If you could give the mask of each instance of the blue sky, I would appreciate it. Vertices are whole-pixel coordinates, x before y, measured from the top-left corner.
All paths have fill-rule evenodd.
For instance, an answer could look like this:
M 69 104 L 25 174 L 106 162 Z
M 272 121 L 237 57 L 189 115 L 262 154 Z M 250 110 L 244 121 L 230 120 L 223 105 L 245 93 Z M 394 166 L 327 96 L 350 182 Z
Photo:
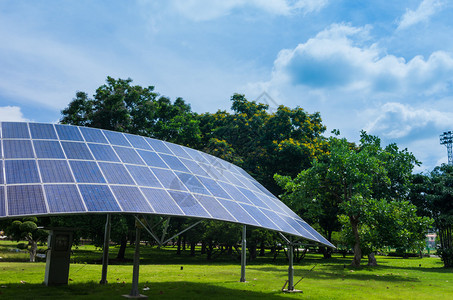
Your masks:
M 249 100 L 255 100 L 265 91 L 272 100 L 265 98 L 271 106 L 282 104 L 292 107 L 299 106 L 310 112 L 319 111 L 328 130 L 337 129 L 351 141 L 357 141 L 362 129 L 379 136 L 386 143 L 394 142 L 414 153 L 423 164 L 417 171 L 429 170 L 447 160 L 446 148 L 439 144 L 439 133 L 453 129 L 453 19 L 453 4 L 446 0 L 375 1 L 371 0 L 342 1 L 338 0 L 222 0 L 152 1 L 148 0 L 126 1 L 26 1 L 0 0 L 0 120 L 25 120 L 41 122 L 58 122 L 60 113 L 80 90 L 92 95 L 108 76 L 133 79 L 135 84 L 145 86 L 154 85 L 157 92 L 170 98 L 183 97 L 196 112 L 214 112 L 219 109 L 229 109 L 232 93 L 244 93 Z

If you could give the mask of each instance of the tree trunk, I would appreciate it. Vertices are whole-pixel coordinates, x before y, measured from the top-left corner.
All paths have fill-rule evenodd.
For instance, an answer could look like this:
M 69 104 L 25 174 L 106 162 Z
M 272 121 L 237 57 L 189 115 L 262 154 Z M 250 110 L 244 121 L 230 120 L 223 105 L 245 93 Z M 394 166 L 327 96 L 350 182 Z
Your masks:
M 30 242 L 29 240 L 30 247 L 29 251 L 30 257 L 30 262 L 35 262 L 36 255 L 37 251 L 37 242 L 32 240 Z
M 260 251 L 259 256 L 265 256 L 265 243 L 266 242 L 262 241 L 260 247 Z
M 374 252 L 373 252 L 369 254 L 368 257 L 368 266 L 376 266 L 378 265 L 376 260 Z
M 182 238 L 180 234 L 177 239 L 177 250 L 176 255 L 180 255 L 181 253 L 181 246 Z
M 360 267 L 361 260 L 362 254 L 360 243 L 360 238 L 358 230 L 358 216 L 351 216 L 349 217 L 351 226 L 354 236 L 355 241 L 354 248 L 354 257 L 352 263 L 351 261 L 351 266 L 354 267 Z
M 196 242 L 193 242 L 193 240 L 190 244 L 190 254 L 191 256 L 195 256 L 195 252 Z
M 206 242 L 204 241 L 202 241 L 201 249 L 201 253 L 202 255 L 206 253 Z
M 120 247 L 118 251 L 116 259 L 119 260 L 125 260 L 125 253 L 127 245 L 127 239 L 128 241 L 127 235 L 124 235 L 121 240 Z

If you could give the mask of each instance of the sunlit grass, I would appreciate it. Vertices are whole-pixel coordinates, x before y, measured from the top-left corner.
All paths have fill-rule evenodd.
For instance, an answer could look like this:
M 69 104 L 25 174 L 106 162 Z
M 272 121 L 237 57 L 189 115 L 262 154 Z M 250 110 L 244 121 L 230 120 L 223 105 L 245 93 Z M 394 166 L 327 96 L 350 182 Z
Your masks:
M 222 256 L 213 261 L 207 261 L 205 257 L 199 254 L 192 258 L 187 251 L 180 256 L 175 256 L 175 248 L 160 249 L 142 246 L 142 263 L 140 267 L 140 293 L 161 299 L 205 299 L 209 298 L 222 299 L 278 299 L 282 298 L 325 299 L 453 299 L 453 270 L 444 268 L 439 258 L 414 258 L 406 259 L 391 257 L 377 256 L 379 267 L 355 269 L 348 268 L 351 257 L 344 258 L 335 255 L 332 259 L 324 260 L 320 255 L 310 254 L 300 263 L 295 265 L 295 282 L 304 277 L 295 288 L 303 290 L 303 294 L 282 294 L 281 289 L 287 277 L 287 265 L 285 257 L 281 254 L 274 263 L 270 254 L 248 263 L 246 274 L 247 283 L 240 283 L 240 263 L 237 257 Z M 83 246 L 74 251 L 73 258 L 77 263 L 71 263 L 68 286 L 46 287 L 41 284 L 44 278 L 45 263 L 7 262 L 0 262 L 0 299 L 120 299 L 122 294 L 129 294 L 131 288 L 132 262 L 110 265 L 108 271 L 108 283 L 105 287 L 98 284 L 101 276 L 101 266 L 98 262 L 103 253 L 92 246 Z M 118 249 L 112 246 L 110 258 L 114 258 Z M 127 257 L 132 258 L 133 247 L 128 247 Z

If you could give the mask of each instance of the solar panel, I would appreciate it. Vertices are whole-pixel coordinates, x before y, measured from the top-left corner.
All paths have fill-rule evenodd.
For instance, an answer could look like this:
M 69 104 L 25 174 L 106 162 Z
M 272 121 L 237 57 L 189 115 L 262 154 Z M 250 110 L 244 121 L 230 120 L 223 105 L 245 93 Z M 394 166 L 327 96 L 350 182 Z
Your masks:
M 154 212 L 148 202 L 137 187 L 125 186 L 112 186 L 112 190 L 116 197 L 120 205 L 124 211 L 135 212 Z
M 87 207 L 88 211 L 106 212 L 110 212 L 121 211 L 121 210 L 108 186 L 104 185 L 79 185 L 80 191 L 83 198 Z
M 190 148 L 150 138 L 105 130 L 66 125 L 17 122 L 1 122 L 0 127 L 0 219 L 36 215 L 43 216 L 48 215 L 94 213 L 139 213 L 212 219 L 220 220 L 265 228 L 303 237 L 331 246 L 331 244 L 285 205 L 242 169 L 218 158 Z
M 85 140 L 85 141 L 89 142 L 98 143 L 107 144 L 108 142 L 101 130 L 96 129 L 94 128 L 84 127 L 80 127 L 80 131 L 81 131 Z
M 2 125 L 2 138 L 6 139 L 7 138 L 23 138 L 27 139 L 30 138 L 27 123 L 11 122 L 3 122 Z
M 79 131 L 78 127 L 74 126 L 64 125 L 57 125 L 59 124 L 55 125 L 60 141 L 61 140 L 81 141 L 83 141 L 82 135 Z
M 45 185 L 45 189 L 46 197 L 50 212 L 55 213 L 71 213 L 82 212 L 86 211 L 84 206 L 80 195 L 77 189 L 76 185 L 56 184 L 51 185 Z
M 66 153 L 67 158 L 72 159 L 92 160 L 94 159 L 90 152 L 89 148 L 88 147 L 85 143 L 73 142 L 61 142 L 62 145 L 65 153 Z
M 47 183 L 64 183 L 75 182 L 72 175 L 67 161 L 63 160 L 38 160 L 38 164 L 42 178 L 42 182 Z
M 5 162 L 6 184 L 33 183 L 40 183 L 40 179 L 36 163 L 36 161 L 32 160 L 6 160 Z
M 31 123 L 29 125 L 31 136 L 34 139 L 57 139 L 57 135 L 53 125 L 51 124 Z
M 47 212 L 47 210 L 41 186 L 39 185 L 13 185 L 11 186 L 7 186 L 8 204 L 8 214 L 17 216 L 26 215 L 42 214 Z
M 118 157 L 111 146 L 109 145 L 98 144 L 94 144 L 88 143 L 88 145 L 90 149 L 96 160 L 103 161 L 118 162 L 120 161 Z
M 33 148 L 30 140 L 4 140 L 3 143 L 4 150 L 4 154 L 5 158 L 33 158 L 34 156 Z
M 57 158 L 64 159 L 65 157 L 61 146 L 59 142 L 58 141 L 46 140 L 34 140 L 33 143 L 37 158 Z

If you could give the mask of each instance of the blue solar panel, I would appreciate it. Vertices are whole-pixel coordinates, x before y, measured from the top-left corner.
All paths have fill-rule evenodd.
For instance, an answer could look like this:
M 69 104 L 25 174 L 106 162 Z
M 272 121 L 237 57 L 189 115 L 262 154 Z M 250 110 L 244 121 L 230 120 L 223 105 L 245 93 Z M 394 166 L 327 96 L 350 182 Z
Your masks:
M 82 135 L 80 133 L 78 127 L 65 125 L 61 125 L 57 124 L 55 127 L 57 131 L 60 140 L 82 141 L 83 141 Z
M 277 226 L 268 218 L 257 208 L 253 206 L 244 204 L 240 204 L 249 214 L 249 215 L 253 216 L 253 217 L 260 225 L 261 226 L 279 231 L 282 230 Z
M 237 188 L 230 184 L 229 184 L 222 182 L 218 182 L 221 187 L 231 196 L 231 198 L 237 201 L 242 202 L 248 204 L 252 204 Z
M 158 155 L 157 153 L 149 151 L 138 150 L 138 152 L 147 165 L 150 166 L 164 168 L 168 168 L 168 167 Z
M 236 222 L 236 219 L 214 198 L 209 196 L 201 195 L 194 195 L 194 196 L 204 207 L 210 215 L 214 218 L 221 220 Z
M 198 162 L 209 164 L 209 163 L 199 151 L 193 150 L 195 149 L 186 148 L 186 152 L 188 152 L 188 153 L 193 159 L 194 160 Z
M 35 160 L 6 160 L 5 162 L 6 184 L 33 183 L 38 183 L 41 181 L 39 175 L 37 167 Z
M 104 130 L 102 131 L 112 145 L 125 146 L 131 146 L 122 133 Z
M 106 139 L 101 130 L 93 128 L 85 127 L 80 127 L 80 129 L 82 133 L 85 140 L 85 141 L 89 142 L 106 144 L 108 143 L 107 139 Z
M 72 169 L 76 182 L 87 183 L 105 183 L 105 180 L 99 168 L 95 162 L 87 161 L 70 161 L 70 165 Z
M 8 201 L 8 214 L 20 216 L 21 215 L 37 215 L 47 213 L 47 210 L 45 202 L 41 185 L 15 185 L 7 187 Z
M 140 149 L 148 150 L 152 150 L 148 143 L 147 143 L 143 137 L 135 135 L 127 134 L 125 134 L 126 137 L 133 147 Z
M 74 180 L 67 162 L 66 160 L 39 160 L 38 163 L 42 179 L 42 182 L 47 183 L 65 183 L 74 182 Z
M 139 166 L 127 165 L 127 169 L 128 169 L 133 178 L 139 186 L 154 187 L 162 187 L 158 180 L 150 170 L 146 167 Z
M 61 143 L 68 159 L 75 159 L 92 160 L 94 159 L 90 152 L 90 151 L 85 143 L 73 142 L 61 142 Z
M 67 212 L 69 213 L 86 211 L 79 193 L 75 185 L 58 184 L 58 185 L 44 185 L 46 197 L 50 212 L 54 213 Z
M 37 159 L 38 158 L 55 158 L 64 159 L 65 157 L 61 146 L 59 142 L 58 141 L 40 140 L 34 140 L 33 143 L 35 150 Z
M 173 198 L 186 215 L 190 216 L 201 217 L 210 217 L 210 216 L 206 211 L 194 197 L 189 193 L 174 191 L 169 191 L 170 194 Z
M 201 177 L 201 176 L 197 178 L 203 183 L 203 184 L 211 193 L 214 196 L 228 199 L 232 199 L 219 184 L 215 181 L 209 178 Z
M 141 188 L 142 191 L 156 213 L 166 214 L 173 215 L 183 215 L 182 211 L 173 199 L 165 190 L 149 188 Z
M 135 183 L 128 173 L 126 169 L 123 164 L 111 163 L 106 163 L 101 162 L 99 165 L 103 172 L 105 177 L 110 184 L 122 184 L 135 185 Z
M 2 137 L 5 138 L 26 138 L 26 139 L 30 138 L 27 123 L 11 122 L 3 122 L 2 125 Z
M 232 201 L 220 199 L 217 200 L 226 208 L 228 212 L 234 216 L 239 223 L 252 225 L 256 226 L 260 225 L 237 203 Z
M 186 173 L 179 172 L 175 172 L 176 174 L 183 183 L 188 189 L 190 192 L 195 193 L 203 194 L 207 195 L 211 195 L 210 193 L 203 185 L 194 175 Z
M 104 185 L 79 185 L 80 191 L 87 207 L 88 211 L 111 212 L 117 211 L 121 211 L 121 210 L 108 186 Z
M 110 145 L 97 144 L 93 144 L 89 143 L 88 145 L 90 149 L 96 160 L 103 161 L 118 162 L 120 161 L 113 149 Z
M 180 180 L 172 171 L 168 170 L 154 168 L 150 168 L 156 176 L 160 181 L 165 188 L 169 189 L 186 191 L 187 190 L 184 186 L 182 182 Z
M 31 142 L 30 140 L 4 140 L 3 143 L 4 150 L 4 154 L 5 158 L 34 158 L 34 154 Z
M 243 183 L 239 180 L 230 172 L 225 170 L 222 174 L 223 174 L 224 177 L 228 179 L 229 182 L 237 186 L 244 187 L 245 187 Z
M 255 205 L 259 207 L 265 208 L 269 208 L 266 204 L 251 191 L 240 187 L 238 189 Z
M 0 216 L 6 216 L 6 207 L 5 194 L 5 190 L 3 186 L 0 186 Z
M 189 171 L 182 163 L 177 157 L 164 154 L 160 154 L 161 157 L 170 168 L 170 169 L 175 170 L 186 172 L 190 172 Z
M 282 231 L 298 235 L 299 233 L 292 227 L 279 216 L 280 215 L 272 211 L 263 209 L 262 212 L 270 219 L 279 227 L 280 227 Z
M 146 213 L 222 220 L 266 228 L 300 236 L 333 246 L 242 169 L 216 157 L 182 146 L 145 137 L 93 128 L 87 128 L 65 125 L 1 122 L 0 158 L 0 217 L 17 217 L 28 215 L 65 214 L 94 212 L 99 213 L 121 212 L 136 213 Z
M 185 159 L 181 158 L 181 162 L 188 168 L 190 172 L 196 175 L 200 175 L 202 176 L 209 177 L 209 174 L 208 174 L 201 168 L 199 164 L 192 160 Z
M 30 123 L 29 126 L 31 134 L 32 139 L 57 139 L 57 135 L 53 125 L 51 124 Z
M 145 139 L 152 148 L 157 152 L 168 154 L 173 154 L 165 144 L 165 143 L 159 140 L 149 138 L 145 138 Z
M 171 143 L 166 143 L 166 146 L 177 156 L 182 157 L 187 159 L 191 159 L 191 158 L 184 149 L 185 147 Z M 161 152 L 163 151 L 158 151 Z
M 112 190 L 118 201 L 123 210 L 123 211 L 138 212 L 153 212 L 151 207 L 140 191 L 137 187 L 123 186 L 112 186 Z
M 143 161 L 134 149 L 130 148 L 115 146 L 114 145 L 114 149 L 120 158 L 122 162 L 132 164 L 136 164 L 143 165 L 144 163 Z

